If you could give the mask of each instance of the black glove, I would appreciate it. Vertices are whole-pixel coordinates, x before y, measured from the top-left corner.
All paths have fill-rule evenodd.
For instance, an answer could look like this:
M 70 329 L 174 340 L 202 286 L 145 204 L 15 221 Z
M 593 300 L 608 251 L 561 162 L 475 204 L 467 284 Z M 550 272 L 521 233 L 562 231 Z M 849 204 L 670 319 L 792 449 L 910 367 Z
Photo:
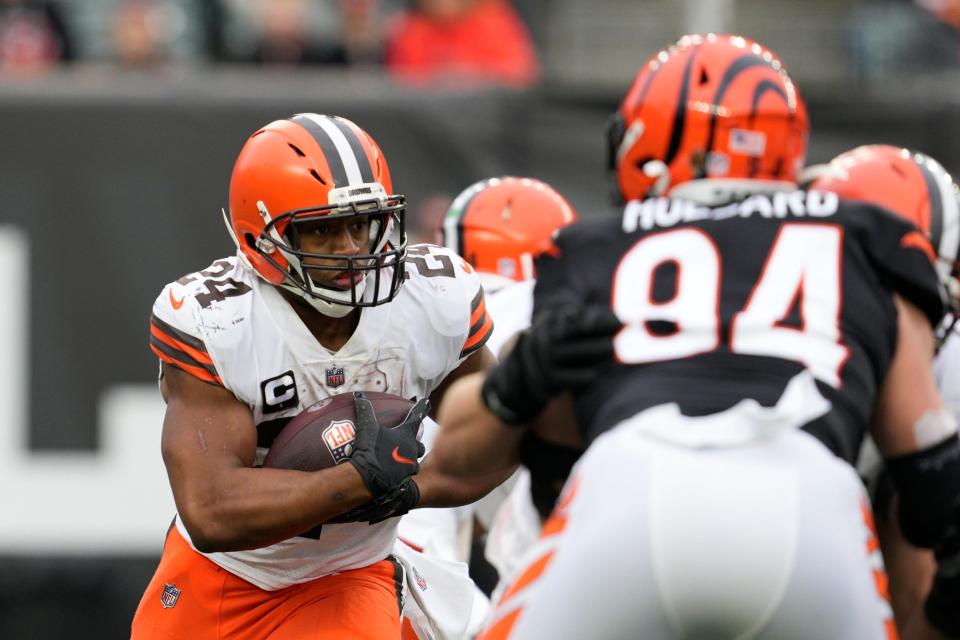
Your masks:
M 366 503 L 328 521 L 332 523 L 359 522 L 368 522 L 372 524 L 376 524 L 387 519 L 404 515 L 416 506 L 420 498 L 419 488 L 415 481 L 408 478 L 392 491 L 375 500 Z
M 929 621 L 941 632 L 950 637 L 960 637 L 960 528 L 954 524 L 935 549 L 937 564 L 937 570 L 932 588 L 924 605 L 924 610 Z
M 408 477 L 419 472 L 418 458 L 424 455 L 426 447 L 416 439 L 420 425 L 430 408 L 430 402 L 425 398 L 416 402 L 402 422 L 393 428 L 380 428 L 372 404 L 359 392 L 354 392 L 356 413 L 354 449 L 349 460 L 360 474 L 367 488 L 376 500 L 392 491 Z
M 521 424 L 530 421 L 540 413 L 551 397 L 567 390 L 577 390 L 593 382 L 602 369 L 614 363 L 613 337 L 623 326 L 608 306 L 596 305 L 581 309 L 571 307 L 546 313 L 527 331 L 520 334 L 512 351 L 495 367 L 489 371 L 482 389 L 483 401 L 489 409 L 507 424 Z

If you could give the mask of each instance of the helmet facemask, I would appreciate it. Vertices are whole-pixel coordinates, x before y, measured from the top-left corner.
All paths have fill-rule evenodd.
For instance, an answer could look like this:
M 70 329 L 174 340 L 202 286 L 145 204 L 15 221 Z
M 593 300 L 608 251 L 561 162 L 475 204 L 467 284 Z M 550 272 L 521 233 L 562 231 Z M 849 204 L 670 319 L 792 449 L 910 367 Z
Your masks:
M 285 276 L 279 286 L 296 295 L 326 316 L 343 317 L 355 308 L 374 306 L 388 302 L 396 296 L 404 279 L 403 263 L 406 255 L 405 212 L 405 197 L 396 195 L 386 196 L 379 184 L 347 187 L 330 191 L 330 201 L 337 204 L 291 210 L 273 218 L 261 200 L 257 205 L 266 225 L 254 243 L 255 251 Z M 301 249 L 303 225 L 319 222 L 349 221 L 361 217 L 367 219 L 369 225 L 367 251 L 354 255 L 309 252 Z M 331 277 L 341 275 L 348 284 L 341 286 L 331 282 Z M 361 199 L 356 196 L 361 191 L 368 197 Z M 372 293 L 366 291 L 369 283 Z

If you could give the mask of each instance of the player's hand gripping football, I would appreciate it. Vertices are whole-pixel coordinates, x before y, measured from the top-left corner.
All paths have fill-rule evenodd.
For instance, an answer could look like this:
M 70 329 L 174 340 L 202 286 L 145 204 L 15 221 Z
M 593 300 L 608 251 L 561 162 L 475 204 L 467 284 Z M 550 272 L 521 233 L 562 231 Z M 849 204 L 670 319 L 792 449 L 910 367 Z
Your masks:
M 484 402 L 489 409 L 508 424 L 522 424 L 535 418 L 553 396 L 567 390 L 576 391 L 595 381 L 600 370 L 614 363 L 613 337 L 623 326 L 609 307 L 598 305 L 583 308 L 570 307 L 545 313 L 530 329 L 520 335 L 512 351 L 488 373 L 482 392 Z
M 425 398 L 417 401 L 400 424 L 392 428 L 380 428 L 371 402 L 360 392 L 354 392 L 356 415 L 354 449 L 349 460 L 360 474 L 367 488 L 376 499 L 391 492 L 410 476 L 419 472 L 418 458 L 424 455 L 426 447 L 416 439 L 420 425 L 430 408 L 430 402 Z
M 392 491 L 380 497 L 332 519 L 327 522 L 334 523 L 357 522 L 367 522 L 371 524 L 376 524 L 387 519 L 404 515 L 416 506 L 420 498 L 419 487 L 413 479 L 408 478 Z

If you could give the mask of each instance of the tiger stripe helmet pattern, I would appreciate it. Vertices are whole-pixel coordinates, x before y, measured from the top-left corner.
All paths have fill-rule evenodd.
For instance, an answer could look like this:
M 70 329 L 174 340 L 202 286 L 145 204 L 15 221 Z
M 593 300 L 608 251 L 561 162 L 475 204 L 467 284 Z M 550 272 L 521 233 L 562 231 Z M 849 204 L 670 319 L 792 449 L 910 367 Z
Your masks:
M 381 304 L 395 297 L 403 281 L 403 261 L 406 249 L 404 196 L 392 194 L 392 184 L 385 157 L 371 136 L 351 121 L 337 116 L 303 113 L 265 125 L 249 138 L 236 159 L 230 183 L 229 216 L 224 218 L 242 259 L 262 278 L 295 294 L 326 315 L 340 317 L 350 312 L 351 308 Z M 369 215 L 370 239 L 368 253 L 356 256 L 308 254 L 300 250 L 297 234 L 297 225 L 322 218 L 337 219 Z M 345 291 L 318 284 L 317 267 L 304 268 L 304 257 L 326 260 L 326 271 L 350 272 L 357 284 Z M 381 282 L 385 267 L 390 267 L 389 282 Z M 371 279 L 374 295 L 362 296 Z
M 805 160 L 809 127 L 806 106 L 780 59 L 767 48 L 747 38 L 735 35 L 704 34 L 687 36 L 648 59 L 634 79 L 617 112 L 609 119 L 607 130 L 608 164 L 614 200 L 619 202 L 667 194 L 678 185 L 703 179 L 724 180 L 731 190 L 747 191 L 742 181 L 763 181 L 794 182 Z
M 439 230 L 439 243 L 459 254 L 479 273 L 485 289 L 489 292 L 515 281 L 521 281 L 534 277 L 533 258 L 546 244 L 556 230 L 577 220 L 577 214 L 567 200 L 548 184 L 533 178 L 505 176 L 482 180 L 468 187 L 456 197 L 443 218 Z
M 959 308 L 960 283 L 956 280 L 960 269 L 960 188 L 948 172 L 934 159 L 922 153 L 890 145 L 864 145 L 840 154 L 825 167 L 818 167 L 809 188 L 837 193 L 841 197 L 867 202 L 887 209 L 912 222 L 926 235 L 932 245 L 931 258 L 935 264 L 941 283 L 949 293 L 949 301 L 952 308 Z

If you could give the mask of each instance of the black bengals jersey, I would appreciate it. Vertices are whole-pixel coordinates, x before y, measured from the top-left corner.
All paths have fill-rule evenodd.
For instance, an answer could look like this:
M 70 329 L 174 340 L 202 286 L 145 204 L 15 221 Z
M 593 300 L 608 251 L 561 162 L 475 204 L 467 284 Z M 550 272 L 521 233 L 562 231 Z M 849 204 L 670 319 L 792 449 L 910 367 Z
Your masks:
M 557 305 L 609 304 L 626 326 L 614 339 L 618 365 L 576 398 L 578 421 L 587 443 L 619 422 L 651 406 L 676 401 L 685 415 L 704 415 L 722 411 L 749 397 L 768 407 L 778 400 L 788 380 L 805 367 L 812 371 L 823 394 L 834 406 L 829 414 L 805 427 L 838 456 L 853 462 L 869 422 L 875 397 L 895 350 L 898 318 L 891 294 L 896 291 L 923 311 L 935 326 L 945 313 L 929 244 L 916 228 L 888 211 L 862 203 L 840 201 L 835 194 L 800 190 L 752 197 L 712 209 L 685 201 L 660 198 L 628 203 L 621 218 L 592 219 L 560 231 L 553 248 L 538 259 L 534 316 Z

